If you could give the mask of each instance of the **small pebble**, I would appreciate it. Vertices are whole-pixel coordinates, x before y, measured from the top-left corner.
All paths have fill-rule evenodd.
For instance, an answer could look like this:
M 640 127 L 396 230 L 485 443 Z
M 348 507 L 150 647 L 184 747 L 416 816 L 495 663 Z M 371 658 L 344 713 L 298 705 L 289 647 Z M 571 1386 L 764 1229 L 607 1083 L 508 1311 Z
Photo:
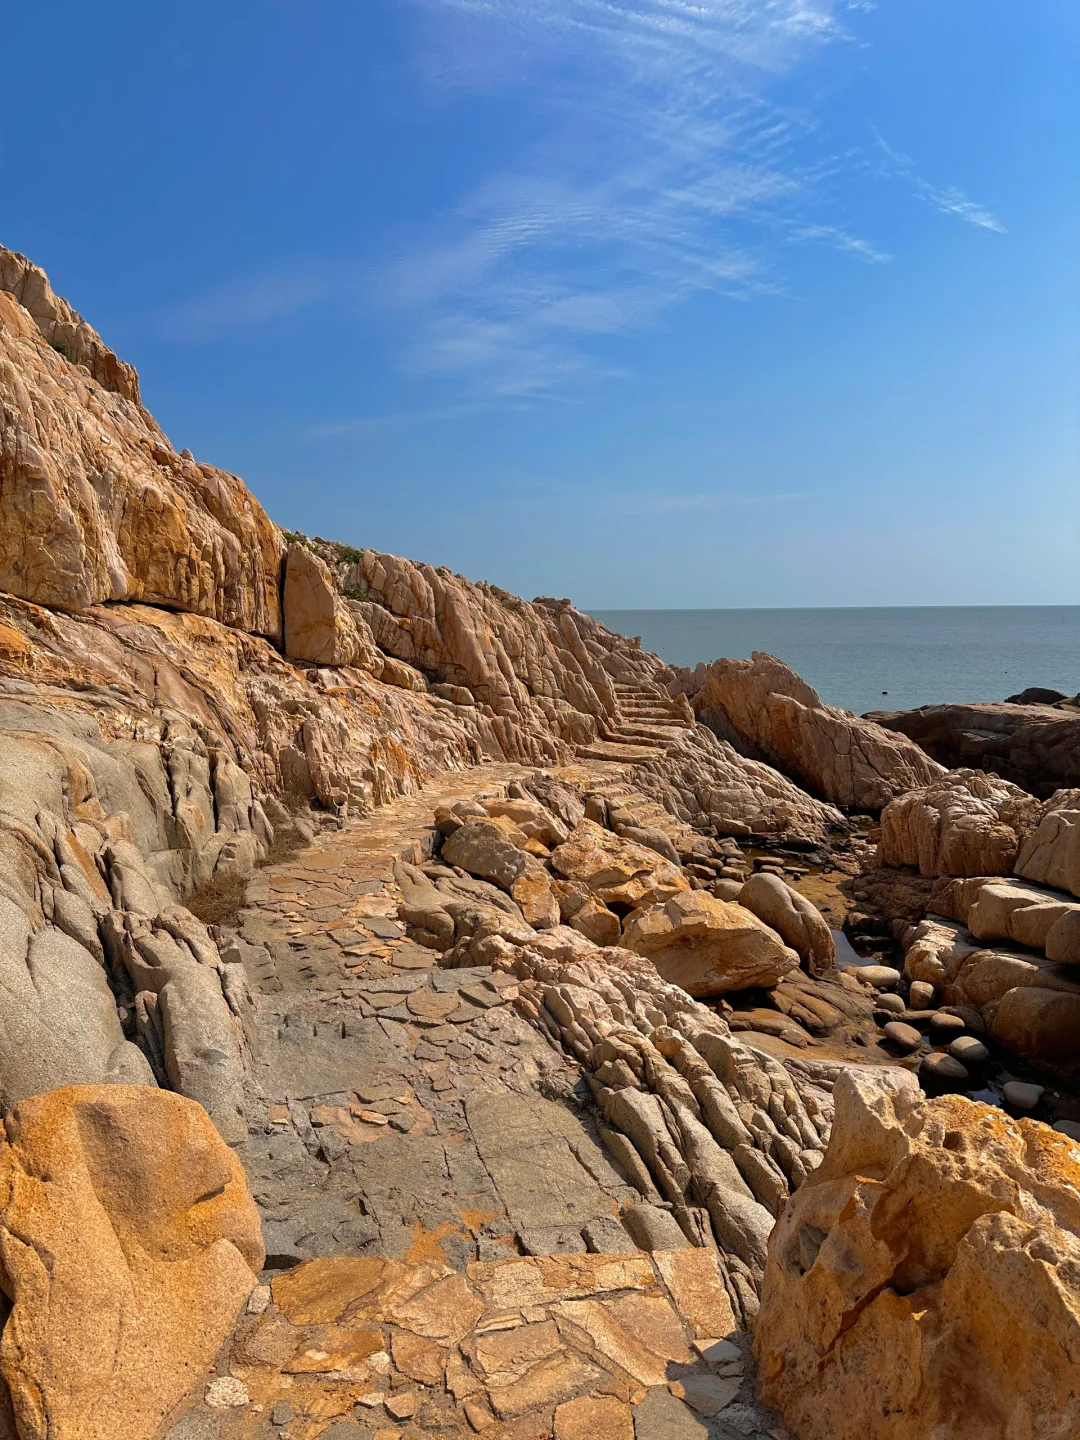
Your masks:
M 880 990 L 893 990 L 899 985 L 901 978 L 900 972 L 892 967 L 881 965 L 867 965 L 856 967 L 851 967 L 849 973 L 853 973 L 860 982 Z
M 1055 1122 L 1052 1128 L 1056 1131 L 1063 1134 L 1072 1139 L 1076 1140 L 1080 1140 L 1080 1122 L 1065 1119 Z
M 969 1073 L 965 1066 L 948 1054 L 935 1052 L 925 1056 L 920 1065 L 919 1072 L 920 1076 L 935 1081 L 944 1081 L 953 1082 L 964 1081 L 969 1078 Z
M 934 986 L 929 982 L 916 980 L 910 985 L 909 1000 L 911 1008 L 920 1010 L 933 1008 L 935 996 Z
M 877 1004 L 878 1008 L 899 1015 L 904 1014 L 907 1008 L 903 999 L 898 994 L 885 994 L 878 997 Z
M 260 1284 L 253 1289 L 247 1303 L 247 1314 L 257 1315 L 264 1313 L 271 1300 L 271 1289 L 269 1285 Z
M 971 1036 L 961 1036 L 950 1043 L 948 1053 L 958 1060 L 966 1064 L 981 1064 L 987 1061 L 990 1053 L 988 1049 L 982 1042 Z
M 1032 1110 L 1037 1106 L 1043 1095 L 1045 1087 L 1032 1083 L 1017 1081 L 1009 1081 L 1003 1087 L 1003 1097 L 1008 1104 L 1019 1110 Z
M 964 1020 L 957 1016 L 938 1011 L 934 1013 L 930 1020 L 930 1029 L 936 1041 L 942 1043 L 957 1037 L 965 1031 L 966 1027 Z
M 248 1405 L 250 1400 L 249 1392 L 243 1382 L 231 1376 L 217 1377 L 208 1384 L 204 1396 L 205 1403 L 212 1408 L 217 1409 L 239 1408 Z
M 270 1421 L 272 1425 L 279 1427 L 287 1425 L 296 1418 L 296 1410 L 286 1402 L 278 1402 L 273 1407 L 270 1413 Z
M 904 1053 L 910 1053 L 918 1049 L 922 1043 L 922 1037 L 919 1031 L 910 1026 L 898 1021 L 894 1021 L 886 1024 L 883 1028 L 884 1037 L 894 1046 Z

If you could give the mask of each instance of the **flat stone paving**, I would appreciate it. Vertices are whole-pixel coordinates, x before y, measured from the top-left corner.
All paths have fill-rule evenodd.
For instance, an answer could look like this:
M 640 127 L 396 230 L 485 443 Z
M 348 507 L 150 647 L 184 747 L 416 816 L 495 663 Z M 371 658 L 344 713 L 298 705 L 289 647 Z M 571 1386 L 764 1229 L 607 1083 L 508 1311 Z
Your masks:
M 249 1142 L 240 1151 L 262 1219 L 267 1252 L 265 1281 L 194 1408 L 170 1431 L 169 1440 L 316 1440 L 412 1440 L 431 1434 L 487 1434 L 491 1440 L 757 1440 L 785 1433 L 755 1405 L 746 1336 L 739 1336 L 710 1251 L 688 1249 L 650 1257 L 638 1252 L 619 1220 L 620 1206 L 636 1197 L 609 1163 L 596 1135 L 591 1098 L 577 1065 L 516 1013 L 514 978 L 486 969 L 442 970 L 436 953 L 410 943 L 396 919 L 395 860 L 422 863 L 432 855 L 434 808 L 464 798 L 500 794 L 528 769 L 492 765 L 439 777 L 427 790 L 338 829 L 324 830 L 304 853 L 251 879 L 231 960 L 244 965 L 255 1000 L 250 1042 Z M 620 772 L 600 763 L 563 772 L 600 783 L 618 781 Z

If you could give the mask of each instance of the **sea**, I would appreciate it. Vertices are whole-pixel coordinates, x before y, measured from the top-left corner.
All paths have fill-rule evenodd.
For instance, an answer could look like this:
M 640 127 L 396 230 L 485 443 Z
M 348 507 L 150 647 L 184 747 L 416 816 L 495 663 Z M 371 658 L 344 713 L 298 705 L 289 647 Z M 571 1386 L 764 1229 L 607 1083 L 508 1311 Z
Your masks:
M 935 703 L 1001 700 L 1032 685 L 1056 689 L 1071 697 L 1080 692 L 1080 606 L 992 606 L 978 607 L 798 608 L 683 610 L 597 610 L 589 612 L 611 630 L 641 638 L 642 645 L 673 665 L 690 666 L 719 657 L 746 658 L 756 649 L 778 656 L 813 686 L 827 703 L 861 714 L 871 710 L 902 710 Z

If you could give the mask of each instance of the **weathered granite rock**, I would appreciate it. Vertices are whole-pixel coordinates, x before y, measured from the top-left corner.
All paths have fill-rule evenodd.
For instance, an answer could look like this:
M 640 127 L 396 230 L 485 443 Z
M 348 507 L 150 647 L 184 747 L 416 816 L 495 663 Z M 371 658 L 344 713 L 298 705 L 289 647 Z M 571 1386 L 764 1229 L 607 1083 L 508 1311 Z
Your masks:
M 938 704 L 904 712 L 872 712 L 864 718 L 911 739 L 947 768 L 970 766 L 992 772 L 1038 796 L 1048 797 L 1061 787 L 1080 785 L 1080 711 L 1075 706 L 1007 703 Z
M 1080 897 L 1080 790 L 1059 790 L 1043 806 L 1033 829 L 1025 838 L 1016 861 L 1015 872 L 1018 876 L 1063 890 Z
M 79 612 L 101 602 L 138 601 L 190 611 L 251 632 L 280 637 L 279 572 L 284 547 L 278 531 L 237 477 L 178 455 L 139 401 L 137 377 L 49 287 L 45 274 L 23 257 L 0 248 L 0 589 L 38 604 Z
M 8 1120 L 6 1141 L 0 1147 L 0 1257 L 13 1307 L 0 1340 L 0 1368 L 10 1389 L 21 1440 L 146 1440 L 213 1359 L 255 1283 L 264 1258 L 258 1218 L 240 1166 L 197 1104 L 161 1091 L 111 1086 L 64 1088 L 17 1105 Z
M 836 1114 L 827 1158 L 791 1200 L 772 1234 L 755 1341 L 764 1400 L 777 1406 L 795 1433 L 847 1440 L 984 1440 L 991 1435 L 1067 1437 L 1080 1425 L 1075 1369 L 1080 1328 L 1080 1160 L 1073 1142 L 1038 1123 L 1010 1120 L 998 1110 L 952 1095 L 924 1101 L 912 1076 L 894 1071 L 842 1076 L 834 1088 Z
M 448 864 L 455 865 L 500 887 L 516 901 L 527 924 L 540 928 L 548 928 L 560 922 L 559 906 L 551 886 L 551 878 L 542 864 L 528 852 L 518 847 L 495 822 L 484 820 L 463 824 L 443 842 L 443 858 Z
M 929 786 L 909 791 L 890 802 L 882 812 L 878 862 L 892 866 L 912 866 L 926 876 L 987 876 L 1011 874 L 1020 846 L 1036 824 L 1040 806 L 1035 798 L 1000 778 L 977 770 L 958 770 L 941 777 Z
M 689 883 L 678 868 L 651 849 L 621 838 L 587 818 L 577 826 L 566 841 L 552 852 L 551 862 L 554 869 L 569 880 L 580 882 L 605 905 L 635 906 L 655 903 L 690 889 Z
M 776 985 L 784 975 L 799 967 L 798 953 L 786 947 L 778 934 L 742 905 L 721 901 L 704 891 L 693 891 L 632 913 L 625 923 L 622 945 L 651 960 L 665 980 L 700 998 L 752 987 Z
M 941 767 L 916 745 L 897 738 L 880 727 L 823 703 L 817 693 L 777 658 L 755 651 L 751 660 L 720 659 L 693 672 L 679 671 L 679 689 L 689 695 L 698 718 L 726 739 L 733 733 L 758 757 L 799 778 L 809 788 L 837 805 L 878 810 L 900 793 L 932 783 L 943 773 Z
M 1039 1060 L 1053 1062 L 1074 1061 L 1080 1054 L 1080 986 L 1070 982 L 1071 989 L 1045 986 L 1046 976 L 1044 972 L 1031 978 L 1033 982 L 1010 989 L 995 1003 L 985 1010 L 992 1037 L 1015 1054 Z
M 329 568 L 324 561 L 303 544 L 292 543 L 286 555 L 283 595 L 285 653 L 289 658 L 330 666 L 357 666 L 380 677 L 382 669 L 381 657 L 362 615 L 353 613 L 338 592 Z
M 742 886 L 737 901 L 779 934 L 784 943 L 796 951 L 812 976 L 826 974 L 835 965 L 835 943 L 829 926 L 812 902 L 776 875 L 758 872 Z
M 1047 889 L 1019 879 L 986 882 L 979 888 L 967 914 L 968 929 L 975 938 L 986 941 L 1011 940 L 1034 949 L 1043 950 L 1049 959 L 1080 965 L 1080 946 L 1076 946 L 1075 920 L 1069 917 L 1080 916 L 1080 903 L 1069 894 Z

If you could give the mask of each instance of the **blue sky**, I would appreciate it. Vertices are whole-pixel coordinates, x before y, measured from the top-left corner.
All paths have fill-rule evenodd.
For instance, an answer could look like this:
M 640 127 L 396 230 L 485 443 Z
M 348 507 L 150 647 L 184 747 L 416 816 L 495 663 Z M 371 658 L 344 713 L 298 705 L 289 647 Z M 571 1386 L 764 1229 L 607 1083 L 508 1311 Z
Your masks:
M 144 397 L 176 445 L 241 474 L 280 524 L 449 566 L 525 594 L 569 595 L 585 607 L 1080 603 L 1079 92 L 1080 11 L 1068 0 L 417 0 L 192 0 L 184 7 L 42 1 L 5 17 L 5 84 L 0 90 L 0 242 L 29 254 L 143 377 Z

